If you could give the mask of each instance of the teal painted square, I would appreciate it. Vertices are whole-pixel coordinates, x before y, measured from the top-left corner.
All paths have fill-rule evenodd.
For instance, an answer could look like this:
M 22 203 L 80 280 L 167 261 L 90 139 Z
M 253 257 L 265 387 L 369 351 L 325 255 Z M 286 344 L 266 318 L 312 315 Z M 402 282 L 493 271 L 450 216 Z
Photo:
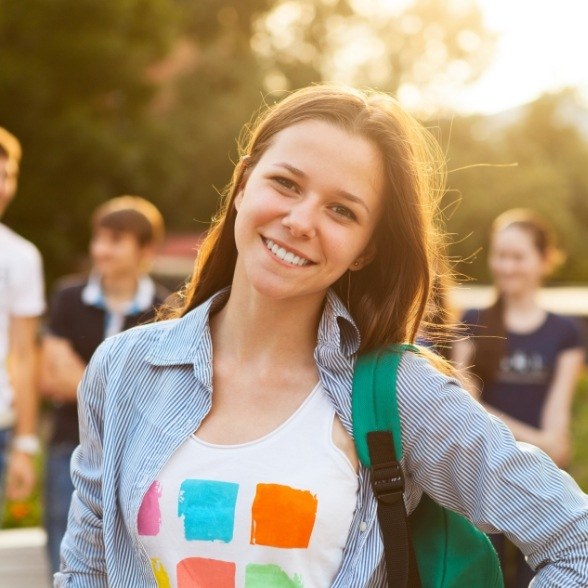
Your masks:
M 178 503 L 178 516 L 184 518 L 184 531 L 186 540 L 217 541 L 228 543 L 233 539 L 235 509 L 239 485 L 234 483 L 205 480 L 187 479 L 181 484 Z

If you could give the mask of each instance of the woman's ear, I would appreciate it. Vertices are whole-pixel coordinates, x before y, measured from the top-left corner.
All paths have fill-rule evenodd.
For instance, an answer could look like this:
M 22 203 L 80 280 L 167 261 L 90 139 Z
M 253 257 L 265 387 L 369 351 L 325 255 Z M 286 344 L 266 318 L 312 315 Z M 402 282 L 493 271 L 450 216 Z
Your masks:
M 376 255 L 377 250 L 375 244 L 370 243 L 359 257 L 355 259 L 355 260 L 351 266 L 349 271 L 357 271 L 364 268 L 371 263 L 374 259 Z

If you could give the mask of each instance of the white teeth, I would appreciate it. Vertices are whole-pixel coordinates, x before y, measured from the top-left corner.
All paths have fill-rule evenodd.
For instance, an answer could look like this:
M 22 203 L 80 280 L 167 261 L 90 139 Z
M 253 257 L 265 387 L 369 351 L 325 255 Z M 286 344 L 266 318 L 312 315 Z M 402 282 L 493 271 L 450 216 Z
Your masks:
M 281 247 L 271 240 L 269 239 L 264 240 L 264 241 L 268 250 L 269 250 L 280 259 L 290 264 L 300 266 L 308 265 L 310 262 Z

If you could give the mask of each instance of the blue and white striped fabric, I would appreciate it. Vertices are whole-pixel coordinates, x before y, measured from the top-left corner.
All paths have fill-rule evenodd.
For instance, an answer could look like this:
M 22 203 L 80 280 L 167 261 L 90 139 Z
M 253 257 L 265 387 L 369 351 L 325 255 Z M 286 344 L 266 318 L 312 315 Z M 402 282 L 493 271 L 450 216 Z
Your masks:
M 138 540 L 137 515 L 144 494 L 172 454 L 200 424 L 210 408 L 212 391 L 212 348 L 208 322 L 209 312 L 227 299 L 224 291 L 181 319 L 135 328 L 107 340 L 97 351 L 88 368 L 79 390 L 81 442 L 72 459 L 72 476 L 75 487 L 67 533 L 62 546 L 62 572 L 56 575 L 56 587 L 156 587 L 149 561 Z M 406 502 L 409 512 L 417 505 L 423 490 L 444 506 L 462 513 L 487 532 L 504 531 L 527 555 L 532 566 L 540 568 L 533 587 L 588 587 L 588 499 L 568 475 L 558 470 L 545 454 L 530 446 L 516 443 L 507 428 L 461 389 L 457 383 L 434 370 L 425 359 L 408 353 L 402 360 L 398 381 L 398 396 L 404 453 L 403 466 L 406 476 Z M 322 383 L 348 432 L 352 434 L 350 390 L 359 335 L 343 304 L 329 292 L 319 328 L 315 357 Z M 386 586 L 382 544 L 376 518 L 376 506 L 366 470 L 361 470 L 357 506 L 339 573 L 332 584 L 337 588 L 382 588 Z

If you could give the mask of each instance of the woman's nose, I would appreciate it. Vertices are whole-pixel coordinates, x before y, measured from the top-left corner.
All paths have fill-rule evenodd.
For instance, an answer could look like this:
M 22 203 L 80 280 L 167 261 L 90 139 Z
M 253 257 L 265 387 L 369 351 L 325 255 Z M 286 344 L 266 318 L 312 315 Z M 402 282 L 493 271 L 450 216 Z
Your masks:
M 318 218 L 318 213 L 315 206 L 308 200 L 303 200 L 293 204 L 290 209 L 284 217 L 282 221 L 283 225 L 289 229 L 293 236 L 298 237 L 314 237 L 316 234 L 316 225 Z

